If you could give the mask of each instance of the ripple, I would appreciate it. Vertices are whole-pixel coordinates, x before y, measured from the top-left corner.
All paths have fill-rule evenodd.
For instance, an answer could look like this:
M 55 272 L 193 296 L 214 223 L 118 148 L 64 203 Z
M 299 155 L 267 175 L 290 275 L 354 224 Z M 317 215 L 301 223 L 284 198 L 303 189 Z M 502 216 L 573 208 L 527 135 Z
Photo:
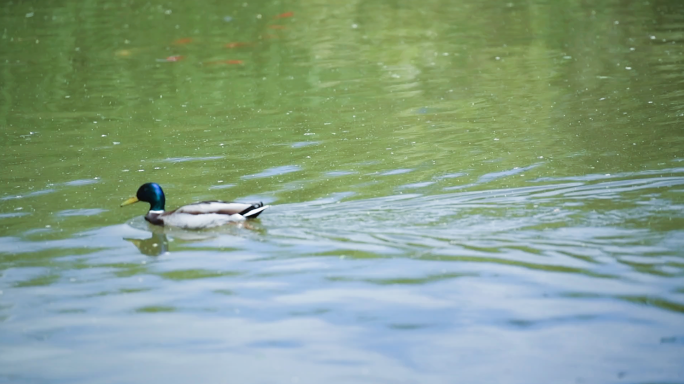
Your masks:
M 477 183 L 486 183 L 501 178 L 516 175 L 535 168 L 542 164 L 534 164 L 526 167 L 517 167 L 508 170 L 490 173 L 486 174 L 482 176 L 478 179 Z
M 236 184 L 222 184 L 218 185 L 214 185 L 209 187 L 209 189 L 226 189 L 231 188 L 236 186 Z
M 97 179 L 83 179 L 75 180 L 63 183 L 63 185 L 68 186 L 80 186 L 94 184 L 100 182 L 100 180 L 96 178 Z
M 100 214 L 108 210 L 96 208 L 91 209 L 72 209 L 60 211 L 56 213 L 59 216 L 67 217 L 74 216 L 92 216 Z
M 0 213 L 0 219 L 9 218 L 20 217 L 24 216 L 29 215 L 29 213 L 23 212 L 11 212 L 9 213 Z
M 403 185 L 398 188 L 402 189 L 409 189 L 420 188 L 428 186 L 435 184 L 435 182 L 417 182 L 419 183 L 414 183 Z
M 352 171 L 330 171 L 325 173 L 328 176 L 336 177 L 349 175 L 356 174 L 356 172 Z
M 387 171 L 379 174 L 382 176 L 385 176 L 403 174 L 408 173 L 413 171 L 413 169 L 397 169 L 393 170 Z
M 294 165 L 289 165 L 287 166 L 281 166 L 268 169 L 256 174 L 242 176 L 242 179 L 250 179 L 263 178 L 282 175 L 286 174 L 300 171 L 301 167 Z
M 205 157 L 176 157 L 168 158 L 161 160 L 162 162 L 177 163 L 196 161 L 204 161 L 217 160 L 225 158 L 224 156 L 207 156 Z
M 643 343 L 676 346 L 684 307 L 682 297 L 681 226 L 684 214 L 672 191 L 681 191 L 684 179 L 656 173 L 647 176 L 578 181 L 551 179 L 521 187 L 444 193 L 436 195 L 409 193 L 365 199 L 345 189 L 316 200 L 276 206 L 260 217 L 254 229 L 236 227 L 214 232 L 173 231 L 148 225 L 140 216 L 132 221 L 136 229 L 125 225 L 100 228 L 58 240 L 34 241 L 18 238 L 0 238 L 8 292 L 18 298 L 12 308 L 0 308 L 0 316 L 33 316 L 29 322 L 2 322 L 6 334 L 21 334 L 24 339 L 63 335 L 77 328 L 81 337 L 120 346 L 164 340 L 183 344 L 188 358 L 202 351 L 233 350 L 266 353 L 314 353 L 308 348 L 326 337 L 338 338 L 342 346 L 354 346 L 348 356 L 382 349 L 399 335 L 417 357 L 424 348 L 452 351 L 469 334 L 467 353 L 485 338 L 498 346 L 502 339 L 507 347 L 524 344 L 546 352 L 549 338 L 566 340 L 558 345 L 573 345 L 563 337 L 580 333 L 587 340 L 601 339 L 591 346 L 596 349 L 618 341 L 637 351 Z M 161 231 L 167 253 L 145 253 L 141 245 L 121 239 L 136 237 L 160 243 L 156 231 Z M 187 339 L 177 338 L 179 325 L 199 322 Z M 320 356 L 325 361 L 351 361 L 335 350 L 332 356 Z M 393 353 L 391 361 L 414 361 L 401 351 Z M 604 189 L 614 189 L 614 199 L 599 198 Z M 579 357 L 585 352 L 586 340 L 576 349 Z M 213 331 L 229 328 L 236 330 L 227 334 Z M 136 337 L 116 338 L 133 331 Z M 50 268 L 42 266 L 48 254 Z M 596 192 L 573 196 L 577 191 Z M 433 365 L 434 357 L 422 362 Z
M 300 148 L 310 146 L 318 145 L 321 143 L 318 141 L 306 141 L 302 142 L 297 142 L 292 144 L 291 147 L 294 148 Z
M 468 174 L 463 172 L 459 172 L 457 173 L 452 173 L 439 176 L 438 179 L 445 179 L 462 177 L 467 175 Z
M 3 201 L 15 199 L 19 199 L 32 197 L 39 196 L 55 192 L 57 190 L 53 189 L 46 189 L 23 194 L 25 195 L 5 196 L 0 198 L 0 201 Z
M 267 223 L 272 219 L 292 228 L 285 232 L 289 243 L 314 245 L 313 254 L 336 256 L 365 257 L 369 255 L 406 256 L 469 262 L 494 263 L 513 267 L 592 276 L 599 278 L 613 278 L 628 270 L 651 276 L 678 273 L 684 266 L 664 258 L 678 254 L 674 235 L 652 239 L 650 229 L 658 220 L 669 222 L 673 216 L 684 222 L 684 211 L 661 199 L 660 193 L 682 185 L 684 178 L 669 179 L 656 174 L 649 178 L 576 182 L 549 179 L 552 184 L 484 191 L 459 192 L 437 195 L 406 194 L 365 200 L 325 200 L 289 207 L 285 204 L 262 219 Z M 652 191 L 647 200 L 650 204 L 615 210 L 609 200 L 606 207 L 583 204 L 565 204 L 567 197 L 600 197 L 610 189 L 613 200 L 635 191 Z M 280 237 L 280 231 L 271 229 L 273 234 Z M 282 211 L 296 213 L 284 217 Z M 643 224 L 632 221 L 643 217 Z
M 347 198 L 354 196 L 357 193 L 353 192 L 338 192 L 330 195 L 330 196 L 313 201 L 309 202 L 309 204 L 314 205 L 322 205 L 326 204 L 335 203 Z

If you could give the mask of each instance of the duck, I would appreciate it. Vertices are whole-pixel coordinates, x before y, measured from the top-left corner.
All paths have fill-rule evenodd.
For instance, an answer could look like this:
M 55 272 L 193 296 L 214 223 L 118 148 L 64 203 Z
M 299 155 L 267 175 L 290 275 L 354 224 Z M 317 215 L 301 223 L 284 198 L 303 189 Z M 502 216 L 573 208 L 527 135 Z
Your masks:
M 256 218 L 266 209 L 271 207 L 260 202 L 256 203 L 244 203 L 220 201 L 203 201 L 182 206 L 172 211 L 165 211 L 165 196 L 160 184 L 149 182 L 139 187 L 135 196 L 128 199 L 122 203 L 121 207 L 140 202 L 146 202 L 150 204 L 150 208 L 145 216 L 145 220 L 154 225 L 176 227 L 184 229 L 200 229 L 216 227 L 232 222 L 239 222 Z

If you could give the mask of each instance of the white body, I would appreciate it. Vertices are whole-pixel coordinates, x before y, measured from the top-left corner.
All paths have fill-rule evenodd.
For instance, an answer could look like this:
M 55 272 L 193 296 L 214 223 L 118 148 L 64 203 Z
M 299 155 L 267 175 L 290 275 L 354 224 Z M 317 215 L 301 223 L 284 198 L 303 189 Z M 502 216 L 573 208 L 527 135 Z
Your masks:
M 170 226 L 187 229 L 198 229 L 215 227 L 224 225 L 230 222 L 239 222 L 251 217 L 255 217 L 269 206 L 263 206 L 250 210 L 243 215 L 239 213 L 253 206 L 252 204 L 230 202 L 214 201 L 186 205 L 170 212 L 150 210 L 146 216 L 146 220 L 154 224 L 161 224 L 165 226 Z

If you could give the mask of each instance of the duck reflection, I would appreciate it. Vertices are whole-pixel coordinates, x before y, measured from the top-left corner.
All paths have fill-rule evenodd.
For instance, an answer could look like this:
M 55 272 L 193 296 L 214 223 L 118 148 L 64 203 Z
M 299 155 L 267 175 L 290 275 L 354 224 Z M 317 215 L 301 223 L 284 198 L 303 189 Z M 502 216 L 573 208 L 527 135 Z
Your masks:
M 241 237 L 250 236 L 243 229 L 249 230 L 249 233 L 265 234 L 266 230 L 261 225 L 250 222 L 239 222 L 234 224 L 217 227 L 212 230 L 194 231 L 175 228 L 170 227 L 168 228 L 149 225 L 147 229 L 151 231 L 151 237 L 146 239 L 128 238 L 123 238 L 137 247 L 142 254 L 150 256 L 158 256 L 164 254 L 169 253 L 169 243 L 173 243 L 175 239 L 183 242 L 187 242 L 200 241 L 227 235 Z
M 142 254 L 150 256 L 158 256 L 168 252 L 168 244 L 169 242 L 166 234 L 162 233 L 152 233 L 151 237 L 147 239 L 142 239 L 124 238 L 124 240 L 128 241 L 135 245 L 139 250 Z

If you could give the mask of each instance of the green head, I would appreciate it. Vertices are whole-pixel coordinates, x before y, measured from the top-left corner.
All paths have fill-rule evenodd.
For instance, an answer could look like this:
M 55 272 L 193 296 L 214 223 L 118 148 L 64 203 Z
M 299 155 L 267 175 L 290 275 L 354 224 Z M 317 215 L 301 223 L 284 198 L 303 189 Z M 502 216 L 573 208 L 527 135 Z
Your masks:
M 165 206 L 165 197 L 161 187 L 155 183 L 146 183 L 141 186 L 138 190 L 135 197 L 130 198 L 120 205 L 123 206 L 135 203 L 141 201 L 150 203 L 150 210 L 159 211 L 163 211 Z

